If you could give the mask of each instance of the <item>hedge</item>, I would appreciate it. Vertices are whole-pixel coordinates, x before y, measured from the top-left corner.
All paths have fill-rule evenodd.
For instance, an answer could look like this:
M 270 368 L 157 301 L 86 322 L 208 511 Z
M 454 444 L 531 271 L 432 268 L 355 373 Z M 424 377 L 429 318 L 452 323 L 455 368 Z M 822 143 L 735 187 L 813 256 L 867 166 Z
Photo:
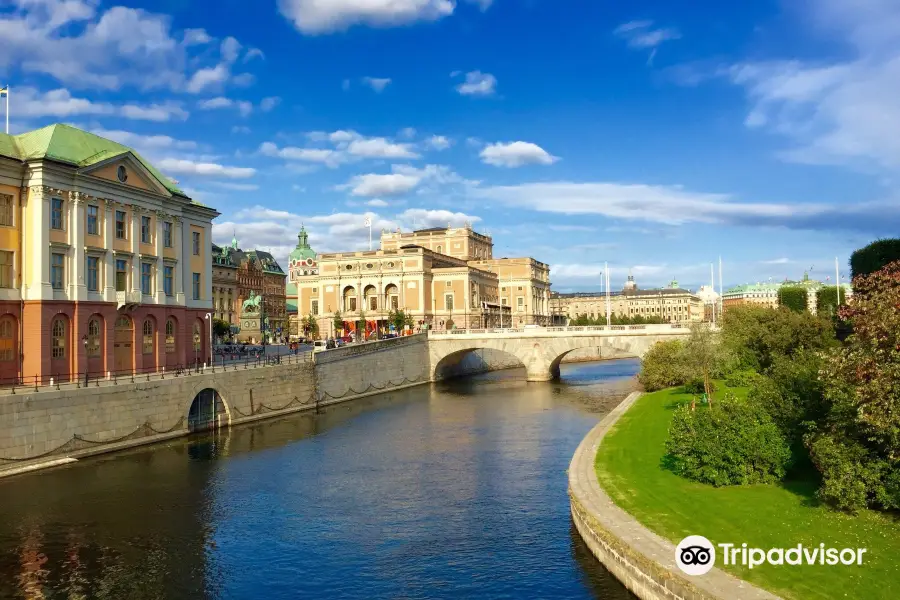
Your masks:
M 900 260 L 900 239 L 881 239 L 853 252 L 850 259 L 851 274 L 853 278 L 868 275 L 895 261 Z
M 780 306 L 785 307 L 795 312 L 803 312 L 807 310 L 807 288 L 799 286 L 781 286 L 778 291 L 778 301 Z

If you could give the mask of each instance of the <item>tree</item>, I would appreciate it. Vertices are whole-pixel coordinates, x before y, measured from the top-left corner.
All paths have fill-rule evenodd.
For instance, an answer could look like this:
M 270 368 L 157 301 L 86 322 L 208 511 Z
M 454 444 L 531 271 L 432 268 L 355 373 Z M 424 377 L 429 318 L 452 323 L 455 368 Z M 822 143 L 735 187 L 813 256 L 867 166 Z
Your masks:
M 806 288 L 802 286 L 781 286 L 778 290 L 778 300 L 779 306 L 784 307 L 795 312 L 805 312 L 808 308 L 808 293 Z
M 828 414 L 806 440 L 814 463 L 823 475 L 822 497 L 852 511 L 868 504 L 889 508 L 900 508 L 900 413 L 897 400 L 900 396 L 900 265 L 897 260 L 873 274 L 854 278 L 854 302 L 840 310 L 841 318 L 852 320 L 853 330 L 841 348 L 831 353 L 821 373 Z M 847 470 L 851 468 L 856 475 L 852 477 Z
M 880 239 L 852 253 L 850 260 L 851 275 L 853 279 L 871 274 L 881 269 L 892 262 L 900 260 L 900 239 Z
M 311 313 L 303 319 L 302 324 L 301 323 L 305 336 L 308 338 L 318 339 L 319 329 L 318 323 L 315 317 Z
M 691 328 L 691 333 L 684 349 L 684 364 L 691 379 L 702 381 L 705 394 L 711 405 L 713 388 L 712 379 L 723 376 L 731 362 L 729 353 L 723 343 L 719 334 L 711 329 L 708 323 L 695 323 Z
M 213 333 L 215 337 L 220 339 L 225 337 L 229 335 L 231 331 L 231 324 L 228 322 L 221 319 L 213 319 Z
M 406 325 L 408 320 L 411 321 L 411 317 L 406 314 L 401 308 L 397 310 L 392 310 L 389 312 L 388 319 L 389 323 L 393 325 L 398 332 L 403 330 Z
M 406 327 L 412 329 L 410 328 L 414 327 L 415 323 L 413 316 L 409 313 L 405 313 L 404 315 L 404 319 L 403 323 Z
M 816 300 L 817 312 L 820 316 L 836 318 L 840 307 L 846 305 L 846 293 L 843 286 L 824 286 L 816 291 Z M 840 300 L 838 300 L 838 294 L 840 294 Z
M 684 348 L 684 343 L 680 340 L 671 340 L 657 343 L 646 352 L 641 363 L 641 370 L 638 377 L 640 383 L 649 391 L 653 391 L 685 384 L 687 380 L 686 375 Z
M 356 322 L 356 341 L 365 341 L 366 337 L 367 327 L 367 323 L 366 319 L 365 312 L 361 310 L 358 318 Z
M 340 311 L 335 311 L 333 318 L 333 324 L 336 336 L 340 335 L 339 331 L 342 331 L 344 327 L 344 323 L 343 318 Z

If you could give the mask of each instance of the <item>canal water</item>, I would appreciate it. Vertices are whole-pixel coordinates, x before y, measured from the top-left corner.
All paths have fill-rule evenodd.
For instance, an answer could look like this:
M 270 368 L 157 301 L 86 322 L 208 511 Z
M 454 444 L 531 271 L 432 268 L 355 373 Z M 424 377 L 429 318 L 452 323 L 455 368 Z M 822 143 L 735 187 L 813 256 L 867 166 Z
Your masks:
M 331 407 L 320 415 L 303 414 L 88 460 L 46 472 L 0 480 L 0 599 L 233 599 L 356 598 L 625 599 L 631 596 L 592 556 L 576 534 L 569 515 L 566 468 L 577 444 L 601 417 L 635 387 L 636 360 L 563 365 L 561 382 L 526 383 L 524 370 L 512 370 L 398 392 Z

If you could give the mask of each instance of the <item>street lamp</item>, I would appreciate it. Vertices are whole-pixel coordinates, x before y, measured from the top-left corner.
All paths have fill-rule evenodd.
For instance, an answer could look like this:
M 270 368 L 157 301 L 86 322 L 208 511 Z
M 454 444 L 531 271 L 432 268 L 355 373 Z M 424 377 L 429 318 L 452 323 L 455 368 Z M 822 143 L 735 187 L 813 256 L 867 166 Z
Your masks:
M 209 335 L 210 367 L 213 363 L 213 327 L 212 313 L 207 313 L 206 318 L 208 322 Z
M 85 349 L 85 387 L 89 386 L 88 385 L 89 377 L 89 372 L 87 360 L 87 353 L 88 337 L 85 333 L 82 338 L 82 342 Z

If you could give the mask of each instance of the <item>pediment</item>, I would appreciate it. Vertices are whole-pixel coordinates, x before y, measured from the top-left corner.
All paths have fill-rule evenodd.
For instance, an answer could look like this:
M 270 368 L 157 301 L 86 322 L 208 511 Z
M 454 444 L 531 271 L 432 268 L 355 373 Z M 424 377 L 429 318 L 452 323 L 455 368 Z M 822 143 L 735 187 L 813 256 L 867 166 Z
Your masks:
M 119 184 L 166 196 L 172 196 L 169 191 L 151 172 L 147 170 L 141 162 L 130 153 L 113 157 L 80 170 L 80 173 Z M 124 176 L 125 182 L 121 180 L 120 176 Z

